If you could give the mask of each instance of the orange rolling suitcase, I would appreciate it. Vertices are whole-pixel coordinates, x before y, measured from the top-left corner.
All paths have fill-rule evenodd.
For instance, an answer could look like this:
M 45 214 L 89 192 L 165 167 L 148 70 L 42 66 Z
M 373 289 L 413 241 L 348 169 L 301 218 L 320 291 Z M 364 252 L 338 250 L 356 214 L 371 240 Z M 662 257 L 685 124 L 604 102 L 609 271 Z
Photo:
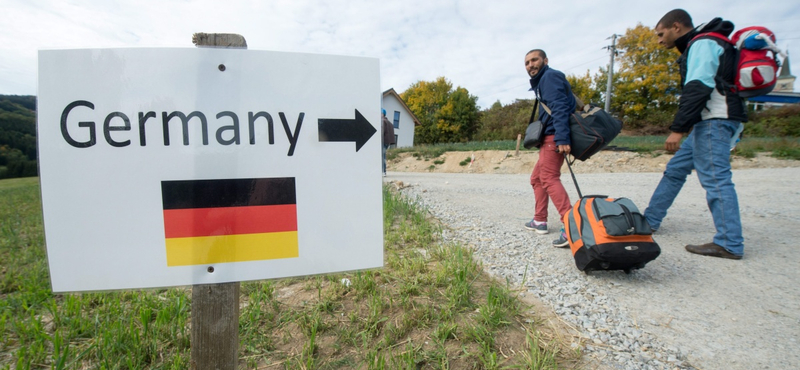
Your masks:
M 595 270 L 622 270 L 628 274 L 634 269 L 640 269 L 660 255 L 660 248 L 653 238 L 650 226 L 633 202 L 626 198 L 611 198 L 599 195 L 582 196 L 568 159 L 566 159 L 580 198 L 564 216 L 563 220 L 568 241 L 577 267 L 586 273 Z

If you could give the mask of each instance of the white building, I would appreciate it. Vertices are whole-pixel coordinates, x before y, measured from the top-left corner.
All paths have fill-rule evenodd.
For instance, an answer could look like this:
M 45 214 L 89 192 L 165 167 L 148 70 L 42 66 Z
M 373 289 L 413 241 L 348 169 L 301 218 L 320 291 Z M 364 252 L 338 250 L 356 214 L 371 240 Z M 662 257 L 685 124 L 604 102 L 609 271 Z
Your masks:
M 396 147 L 411 147 L 414 143 L 414 128 L 421 124 L 396 91 L 392 88 L 382 93 L 382 108 L 386 110 L 386 115 L 389 121 L 393 123 L 395 136 Z

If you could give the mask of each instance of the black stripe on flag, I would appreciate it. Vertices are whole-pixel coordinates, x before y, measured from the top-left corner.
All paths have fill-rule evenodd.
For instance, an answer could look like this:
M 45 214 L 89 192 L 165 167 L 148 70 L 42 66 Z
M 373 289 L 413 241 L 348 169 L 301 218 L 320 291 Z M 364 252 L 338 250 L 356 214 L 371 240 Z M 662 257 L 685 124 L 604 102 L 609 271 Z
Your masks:
M 163 209 L 212 208 L 223 207 L 254 206 L 296 204 L 295 178 L 291 177 L 281 178 L 232 179 L 161 181 Z

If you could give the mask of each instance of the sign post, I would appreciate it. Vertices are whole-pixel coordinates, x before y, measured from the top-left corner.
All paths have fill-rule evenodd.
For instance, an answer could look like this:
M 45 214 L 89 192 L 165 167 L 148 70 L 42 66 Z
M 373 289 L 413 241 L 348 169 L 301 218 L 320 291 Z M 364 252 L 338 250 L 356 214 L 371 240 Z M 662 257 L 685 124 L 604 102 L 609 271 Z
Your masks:
M 238 334 L 240 282 L 193 285 L 191 313 L 192 320 L 191 337 L 191 352 L 190 369 L 195 370 L 236 370 L 238 363 Z M 193 43 L 199 47 L 208 47 L 247 48 L 246 41 L 241 35 L 231 34 L 215 34 L 195 33 L 192 38 Z

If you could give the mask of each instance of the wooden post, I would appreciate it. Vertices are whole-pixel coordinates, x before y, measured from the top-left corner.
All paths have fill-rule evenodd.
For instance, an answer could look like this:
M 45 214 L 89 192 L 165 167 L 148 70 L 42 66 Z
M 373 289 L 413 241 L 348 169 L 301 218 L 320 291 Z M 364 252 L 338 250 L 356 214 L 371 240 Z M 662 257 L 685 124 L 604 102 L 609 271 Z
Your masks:
M 192 286 L 191 331 L 191 370 L 236 370 L 238 363 L 238 341 L 239 303 L 240 282 L 215 284 L 197 285 Z
M 214 33 L 210 34 L 204 33 L 195 33 L 192 37 L 192 42 L 198 47 L 209 47 L 232 48 L 241 48 L 246 49 L 247 47 L 246 42 L 243 36 L 236 34 L 224 34 Z
M 190 369 L 195 370 L 236 370 L 238 366 L 238 342 L 239 306 L 240 282 L 197 285 L 192 286 L 191 331 L 191 352 Z M 195 33 L 192 38 L 193 43 L 200 47 L 246 48 L 245 38 L 236 34 L 217 34 Z M 208 266 L 209 273 L 213 273 L 213 266 Z
M 518 134 L 517 139 L 516 145 L 516 149 L 515 156 L 519 156 L 519 151 L 521 139 L 521 134 Z

